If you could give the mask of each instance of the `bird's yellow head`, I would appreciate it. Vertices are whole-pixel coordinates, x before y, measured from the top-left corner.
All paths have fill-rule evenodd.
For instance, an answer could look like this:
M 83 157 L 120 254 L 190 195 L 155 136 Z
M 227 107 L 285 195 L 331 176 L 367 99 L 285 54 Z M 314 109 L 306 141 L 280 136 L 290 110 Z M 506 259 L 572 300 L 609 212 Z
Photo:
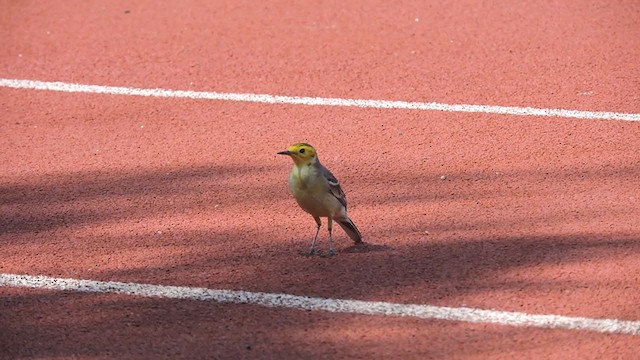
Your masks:
M 316 151 L 314 147 L 308 144 L 304 143 L 297 143 L 290 146 L 287 150 L 279 152 L 276 154 L 286 155 L 290 156 L 293 160 L 296 165 L 301 165 L 308 164 L 317 159 Z

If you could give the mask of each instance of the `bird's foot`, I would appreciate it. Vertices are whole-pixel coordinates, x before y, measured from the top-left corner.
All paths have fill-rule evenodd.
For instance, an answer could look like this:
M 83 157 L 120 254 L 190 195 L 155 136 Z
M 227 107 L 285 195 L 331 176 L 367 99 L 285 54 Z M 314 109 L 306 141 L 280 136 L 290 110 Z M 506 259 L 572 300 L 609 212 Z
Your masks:
M 335 253 L 334 249 L 330 249 L 328 253 L 328 256 L 331 257 L 332 257 L 336 255 L 336 251 Z

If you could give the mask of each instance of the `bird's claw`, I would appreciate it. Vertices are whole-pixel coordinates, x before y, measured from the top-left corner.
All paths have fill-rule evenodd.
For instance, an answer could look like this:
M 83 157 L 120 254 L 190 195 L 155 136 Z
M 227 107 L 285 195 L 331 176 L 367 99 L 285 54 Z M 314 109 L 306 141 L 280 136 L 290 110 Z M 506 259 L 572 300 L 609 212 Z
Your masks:
M 330 257 L 336 256 L 338 254 L 332 249 L 330 249 L 325 255 L 322 250 L 314 248 L 311 248 L 308 252 L 302 253 L 305 255 L 309 257 L 313 256 Z

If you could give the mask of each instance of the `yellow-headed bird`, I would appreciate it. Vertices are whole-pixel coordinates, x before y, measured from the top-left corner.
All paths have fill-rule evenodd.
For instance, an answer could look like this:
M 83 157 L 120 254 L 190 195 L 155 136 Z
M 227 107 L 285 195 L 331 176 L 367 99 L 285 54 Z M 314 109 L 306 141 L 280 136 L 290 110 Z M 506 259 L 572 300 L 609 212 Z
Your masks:
M 328 221 L 329 241 L 329 255 L 334 256 L 335 252 L 333 248 L 332 231 L 333 219 L 337 222 L 345 231 L 350 238 L 357 244 L 362 242 L 362 235 L 347 214 L 347 204 L 346 197 L 335 176 L 319 162 L 316 149 L 311 145 L 304 143 L 298 143 L 290 146 L 287 150 L 277 153 L 290 156 L 294 160 L 294 165 L 289 175 L 289 188 L 300 207 L 305 211 L 313 216 L 317 224 L 317 230 L 313 239 L 309 253 L 311 255 L 316 253 L 315 247 L 321 224 L 321 217 L 326 217 Z

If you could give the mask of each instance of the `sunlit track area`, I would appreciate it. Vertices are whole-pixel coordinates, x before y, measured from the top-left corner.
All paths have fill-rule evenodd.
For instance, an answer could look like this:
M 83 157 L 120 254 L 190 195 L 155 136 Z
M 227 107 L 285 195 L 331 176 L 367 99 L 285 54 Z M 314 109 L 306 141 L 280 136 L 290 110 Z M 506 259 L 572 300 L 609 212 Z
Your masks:
M 544 109 L 525 107 L 514 107 L 486 105 L 452 104 L 374 100 L 327 98 L 297 97 L 263 94 L 249 94 L 202 92 L 160 89 L 143 89 L 94 85 L 72 84 L 60 82 L 48 82 L 14 79 L 0 79 L 0 86 L 12 88 L 87 93 L 139 96 L 164 97 L 251 102 L 274 104 L 287 104 L 317 106 L 334 106 L 391 109 L 430 110 L 439 111 L 499 114 L 510 115 L 560 117 L 584 119 L 640 121 L 640 114 L 605 112 L 596 112 L 560 109 Z

